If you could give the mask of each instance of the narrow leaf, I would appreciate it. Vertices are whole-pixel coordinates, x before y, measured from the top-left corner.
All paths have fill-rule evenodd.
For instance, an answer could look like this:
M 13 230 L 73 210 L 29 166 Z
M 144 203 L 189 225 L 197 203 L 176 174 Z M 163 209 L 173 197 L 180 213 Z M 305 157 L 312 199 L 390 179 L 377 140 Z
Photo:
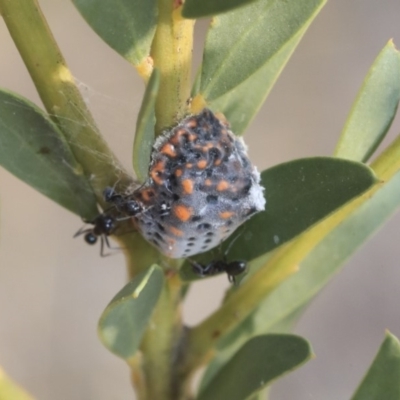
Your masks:
M 232 331 L 222 339 L 219 347 L 220 349 L 216 356 L 208 366 L 202 378 L 200 386 L 200 390 L 208 385 L 218 372 L 233 356 L 238 349 L 251 338 L 255 336 L 254 331 L 252 314 L 236 329 Z M 294 313 L 268 331 L 268 334 L 275 333 L 288 333 L 292 331 L 295 323 L 303 311 L 303 310 L 294 312 Z
M 72 0 L 74 4 L 85 19 L 92 28 L 107 44 L 135 66 L 140 65 L 149 54 L 152 40 L 155 32 L 157 12 L 157 0 Z
M 220 258 L 227 250 L 229 259 L 242 259 L 250 261 L 274 249 L 292 239 L 313 225 L 356 196 L 367 190 L 375 181 L 375 176 L 369 168 L 362 164 L 334 158 L 315 157 L 297 160 L 281 164 L 264 171 L 261 175 L 262 184 L 265 189 L 265 195 L 267 203 L 265 211 L 257 214 L 236 231 L 222 246 L 222 252 L 219 248 Z M 181 271 L 182 278 L 186 280 L 197 279 L 187 264 Z M 215 251 L 211 251 L 197 258 L 199 262 L 206 263 L 217 257 Z
M 182 14 L 185 18 L 192 18 L 190 19 L 198 18 L 220 14 L 248 4 L 256 0 L 186 0 L 183 5 Z
M 0 400 L 33 400 L 33 397 L 32 397 L 9 378 L 4 372 L 0 367 Z
M 75 159 L 62 133 L 44 112 L 31 102 L 13 93 L 0 89 L 0 164 L 10 172 L 43 194 L 69 210 L 89 220 L 97 214 L 96 199 L 80 165 Z
M 253 394 L 271 383 L 271 381 L 301 365 L 311 357 L 311 349 L 307 341 L 298 336 L 297 335 L 266 335 L 255 337 L 248 341 L 216 375 L 212 381 L 199 393 L 198 400 L 220 399 L 239 400 L 244 400 Z
M 98 329 L 100 338 L 105 346 L 112 352 L 125 359 L 132 357 L 135 353 L 141 341 L 145 329 L 162 290 L 164 276 L 160 267 L 154 265 L 147 271 L 145 271 L 137 276 L 122 289 L 112 300 L 106 308 L 100 319 Z
M 154 129 L 155 123 L 155 104 L 160 82 L 160 74 L 158 70 L 154 69 L 147 86 L 137 120 L 133 151 L 133 167 L 140 182 L 144 182 L 147 177 L 151 153 L 154 142 L 155 133 Z
M 261 107 L 283 69 L 311 22 L 311 18 L 308 23 L 300 30 L 266 61 L 264 65 L 245 80 L 228 92 L 210 101 L 208 105 L 214 112 L 222 112 L 230 123 L 233 132 L 237 135 L 242 135 Z
M 309 22 L 325 2 L 324 0 L 278 0 L 274 1 L 268 0 L 258 0 L 257 2 L 223 15 L 214 18 L 206 39 L 202 68 L 201 85 L 200 93 L 208 102 L 225 94 L 247 79 L 263 66 L 273 56 L 294 36 Z
M 343 130 L 335 152 L 335 156 L 349 159 L 357 161 L 367 161 L 384 138 L 391 124 L 396 112 L 400 98 L 400 57 L 399 53 L 395 48 L 393 42 L 389 42 L 380 53 L 371 67 L 364 81 L 350 112 Z
M 370 368 L 356 392 L 353 396 L 351 400 L 396 400 L 400 399 L 400 344 L 398 339 L 388 331 L 385 338 Z

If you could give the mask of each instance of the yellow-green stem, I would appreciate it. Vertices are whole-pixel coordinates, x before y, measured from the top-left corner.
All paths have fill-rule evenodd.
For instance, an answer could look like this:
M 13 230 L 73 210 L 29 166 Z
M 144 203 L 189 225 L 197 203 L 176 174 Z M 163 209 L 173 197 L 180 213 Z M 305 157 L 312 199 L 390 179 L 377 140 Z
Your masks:
M 145 377 L 143 371 L 143 358 L 142 353 L 138 352 L 132 358 L 127 360 L 127 362 L 131 370 L 131 378 L 132 384 L 136 391 L 137 396 L 137 400 L 146 400 L 148 399 L 146 386 L 146 382 Z
M 166 277 L 166 282 L 142 342 L 141 349 L 143 353 L 143 363 L 142 363 L 145 382 L 145 387 L 146 399 L 150 400 L 154 399 L 161 400 L 177 400 L 185 398 L 181 391 L 183 382 L 179 381 L 175 379 L 176 363 L 180 357 L 180 346 L 183 342 L 184 328 L 183 330 L 181 311 L 181 290 L 182 284 L 177 274 L 173 273 Z
M 2 16 L 30 74 L 45 107 L 48 113 L 61 129 L 67 139 L 76 158 L 83 168 L 100 202 L 102 202 L 102 191 L 107 186 L 114 185 L 118 179 L 129 180 L 123 169 L 99 133 L 95 123 L 80 93 L 43 15 L 37 0 L 0 0 L 0 8 Z
M 132 280 L 137 274 L 146 269 L 151 265 L 160 261 L 160 253 L 142 237 L 140 233 L 136 232 L 132 232 L 121 235 L 112 237 L 117 241 L 118 245 L 122 250 L 126 258 L 128 275 L 128 280 Z
M 156 134 L 160 134 L 163 129 L 174 125 L 178 121 L 184 117 L 188 110 L 188 100 L 190 96 L 193 37 L 194 20 L 189 20 L 182 18 L 180 11 L 181 7 L 174 6 L 175 0 L 158 0 L 158 7 L 159 11 L 158 22 L 152 46 L 151 53 L 155 67 L 159 69 L 161 78 L 159 90 L 155 108 L 156 118 Z

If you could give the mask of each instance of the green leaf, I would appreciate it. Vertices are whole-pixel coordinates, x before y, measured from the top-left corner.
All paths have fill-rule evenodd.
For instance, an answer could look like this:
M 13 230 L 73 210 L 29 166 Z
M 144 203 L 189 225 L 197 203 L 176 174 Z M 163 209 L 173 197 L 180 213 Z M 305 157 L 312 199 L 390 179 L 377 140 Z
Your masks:
M 244 400 L 251 395 L 268 385 L 271 381 L 301 365 L 311 357 L 311 349 L 307 341 L 300 337 L 292 335 L 266 335 L 255 337 L 248 341 L 216 375 L 212 381 L 202 390 L 197 398 L 199 400 L 221 399 L 238 400 Z
M 375 183 L 376 179 L 371 169 L 362 164 L 349 161 L 325 157 L 316 157 L 296 160 L 281 164 L 262 172 L 262 183 L 265 188 L 267 203 L 265 211 L 257 214 L 244 224 L 239 237 L 234 243 L 230 253 L 230 257 L 251 260 L 277 247 L 290 240 L 353 198 L 365 191 Z M 228 248 L 231 241 L 236 240 L 233 234 L 230 241 L 226 242 L 224 248 Z
M 245 400 L 266 400 L 269 393 L 270 392 L 269 387 L 267 387 L 263 390 L 261 390 L 255 393 L 250 397 L 247 399 Z
M 182 13 L 183 17 L 192 19 L 199 18 L 207 16 L 211 16 L 223 13 L 248 4 L 256 0 L 186 0 L 183 5 Z
M 12 381 L 4 372 L 0 367 L 0 400 L 33 400 L 33 398 L 26 392 Z
M 112 300 L 103 312 L 99 322 L 99 335 L 104 345 L 112 352 L 125 359 L 132 357 L 140 344 L 142 337 L 157 301 L 162 290 L 164 277 L 162 269 L 158 265 L 153 265 L 149 270 L 145 271 L 138 275 L 121 290 Z
M 43 194 L 69 210 L 87 219 L 91 219 L 97 212 L 96 199 L 80 165 L 75 159 L 62 133 L 44 112 L 31 102 L 13 93 L 0 89 L 0 164 L 10 172 Z
M 380 53 L 371 67 L 364 81 L 350 112 L 343 130 L 335 152 L 335 156 L 349 159 L 357 161 L 367 161 L 381 142 L 389 129 L 396 112 L 400 98 L 400 57 L 399 53 L 395 48 L 393 42 L 389 42 Z
M 383 184 L 379 183 L 361 197 L 354 200 L 354 210 L 340 223 L 326 235 L 318 231 L 324 225 L 328 225 L 326 220 L 314 227 L 317 240 L 322 238 L 300 262 L 299 271 L 284 282 L 239 326 L 219 343 L 220 352 L 210 365 L 210 375 L 214 374 L 232 355 L 243 343 L 253 336 L 275 331 L 275 327 L 285 321 L 292 323 L 297 314 L 302 312 L 304 308 L 340 269 L 343 264 L 383 223 L 387 219 L 400 207 L 400 172 L 397 172 L 390 180 Z
M 360 163 L 334 158 L 315 157 L 297 160 L 281 164 L 264 171 L 261 175 L 262 184 L 265 189 L 265 195 L 267 202 L 265 211 L 257 214 L 244 224 L 227 240 L 222 244 L 222 250 L 218 249 L 220 256 L 228 251 L 228 257 L 233 260 L 237 259 L 252 260 L 274 249 L 297 236 L 310 227 L 356 196 L 367 190 L 375 181 L 375 177 L 371 169 Z M 198 278 L 192 271 L 191 266 L 187 265 L 181 271 L 181 277 L 185 280 L 190 280 Z M 196 258 L 199 262 L 206 263 L 216 258 L 217 254 L 215 250 L 206 253 Z
M 388 331 L 385 338 L 370 368 L 356 392 L 353 396 L 352 400 L 400 400 L 400 344 L 398 339 Z
M 290 57 L 325 1 L 321 1 L 317 6 L 312 14 L 303 20 L 301 28 L 289 38 L 282 37 L 279 43 L 271 44 L 277 48 L 258 70 L 251 74 L 242 82 L 226 93 L 212 100 L 208 104 L 210 108 L 216 112 L 222 111 L 230 124 L 233 132 L 238 135 L 242 135 L 247 127 L 259 110 Z M 197 88 L 193 87 L 193 92 L 196 93 L 200 91 L 200 82 L 197 82 Z M 277 29 L 274 25 L 270 29 Z M 277 23 L 275 18 L 272 24 Z M 286 12 L 290 13 L 289 8 Z
M 303 305 L 309 302 L 328 282 L 338 271 L 340 267 L 368 238 L 374 232 L 393 214 L 400 205 L 400 173 L 397 173 L 391 180 L 382 185 L 378 183 L 379 189 L 373 194 L 366 193 L 364 201 L 344 220 L 318 243 L 301 262 L 299 272 L 282 284 L 260 307 L 256 317 L 256 325 L 260 325 L 263 332 L 289 315 Z
M 202 68 L 200 94 L 209 102 L 216 99 L 233 89 L 254 74 L 261 68 L 289 41 L 307 26 L 325 2 L 324 0 L 260 0 L 255 3 L 226 14 L 214 18 L 206 39 Z M 276 66 L 273 66 L 274 74 L 276 74 Z
M 155 133 L 154 129 L 155 125 L 155 104 L 160 82 L 160 74 L 158 70 L 154 69 L 147 86 L 137 120 L 133 151 L 133 167 L 140 182 L 144 182 L 147 178 L 151 154 L 154 142 Z
M 283 69 L 311 22 L 311 19 L 308 24 L 289 40 L 274 54 L 273 54 L 263 66 L 234 88 L 223 95 L 209 102 L 208 106 L 215 112 L 222 112 L 228 120 L 232 130 L 237 135 L 242 135 L 261 107 Z
M 74 4 L 85 19 L 92 28 L 107 44 L 135 66 L 139 65 L 149 54 L 152 41 L 155 31 L 157 16 L 157 0 L 72 0 Z
M 208 385 L 222 367 L 228 362 L 241 346 L 257 334 L 257 326 L 255 326 L 253 320 L 254 316 L 253 314 L 246 318 L 243 322 L 237 329 L 235 329 L 222 338 L 219 344 L 219 350 L 216 356 L 207 367 L 200 384 L 200 390 Z M 290 315 L 267 331 L 269 334 L 274 333 L 288 333 L 292 331 L 297 321 L 304 311 L 301 307 Z

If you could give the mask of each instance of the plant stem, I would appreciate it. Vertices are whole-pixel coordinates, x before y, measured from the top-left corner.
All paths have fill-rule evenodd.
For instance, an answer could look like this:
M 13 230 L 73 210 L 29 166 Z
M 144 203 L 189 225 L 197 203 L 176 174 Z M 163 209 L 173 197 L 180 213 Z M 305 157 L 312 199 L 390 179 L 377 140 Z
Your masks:
M 43 103 L 47 111 L 60 128 L 68 141 L 77 160 L 82 166 L 85 174 L 88 178 L 100 203 L 103 203 L 102 192 L 106 186 L 113 186 L 117 180 L 129 181 L 130 180 L 116 158 L 100 135 L 95 123 L 79 91 L 38 4 L 37 0 L 0 0 L 0 9 L 11 36 L 17 47 L 30 74 Z
M 141 349 L 143 353 L 143 359 L 142 368 L 145 378 L 145 390 L 147 400 L 177 400 L 185 398 L 181 382 L 175 379 L 175 372 L 176 368 L 175 363 L 179 360 L 182 349 L 179 347 L 183 341 L 184 332 L 181 313 L 181 291 L 182 283 L 178 274 L 173 273 L 166 276 L 166 283 L 164 287 L 142 342 Z
M 158 0 L 158 22 L 152 46 L 151 53 L 154 63 L 154 67 L 159 69 L 161 78 L 159 90 L 155 108 L 156 118 L 156 134 L 160 134 L 162 130 L 175 124 L 184 117 L 188 110 L 187 103 L 190 97 L 191 69 L 194 20 L 184 19 L 181 15 L 181 6 L 177 7 L 174 0 Z
M 118 245 L 124 253 L 125 257 L 128 274 L 128 281 L 132 280 L 137 274 L 145 270 L 155 263 L 159 264 L 160 259 L 161 257 L 159 252 L 142 237 L 140 233 L 136 232 L 130 232 L 132 233 L 123 234 L 119 236 L 112 236 L 117 241 Z

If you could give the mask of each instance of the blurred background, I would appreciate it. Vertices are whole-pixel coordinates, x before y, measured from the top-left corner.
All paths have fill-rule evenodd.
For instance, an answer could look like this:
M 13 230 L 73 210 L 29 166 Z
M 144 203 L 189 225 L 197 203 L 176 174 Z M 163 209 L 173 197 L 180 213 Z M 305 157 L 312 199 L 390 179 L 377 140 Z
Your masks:
M 122 361 L 103 348 L 96 335 L 97 320 L 107 303 L 124 284 L 126 278 L 122 254 L 101 259 L 98 247 L 89 247 L 80 239 L 72 239 L 73 234 L 82 226 L 82 221 L 0 168 L 1 222 L 0 265 L 0 365 L 18 382 L 38 399 L 133 400 L 128 369 Z M 257 117 L 249 128 L 246 138 L 252 159 L 260 170 L 291 159 L 317 155 L 331 155 L 353 100 L 373 60 L 390 38 L 400 44 L 400 2 L 396 0 L 337 0 L 328 2 L 307 33 Z M 287 376 L 274 386 L 272 400 L 333 400 L 349 398 L 374 357 L 387 328 L 400 337 L 400 246 L 400 215 L 397 214 L 350 260 L 342 271 L 313 302 L 297 326 L 296 332 L 311 341 L 316 357 L 299 370 Z M 129 169 L 134 127 L 144 87 L 132 67 L 97 37 L 68 0 L 41 0 L 41 5 L 61 49 L 103 133 L 115 152 Z M 0 21 L 0 86 L 19 93 L 40 105 L 35 89 L 2 21 Z M 193 285 L 185 309 L 185 321 L 194 325 L 217 307 L 228 284 L 226 275 Z M 207 24 L 202 20 L 197 26 L 195 49 L 196 66 L 200 63 L 202 46 Z M 400 118 L 397 116 L 386 144 L 400 131 Z

